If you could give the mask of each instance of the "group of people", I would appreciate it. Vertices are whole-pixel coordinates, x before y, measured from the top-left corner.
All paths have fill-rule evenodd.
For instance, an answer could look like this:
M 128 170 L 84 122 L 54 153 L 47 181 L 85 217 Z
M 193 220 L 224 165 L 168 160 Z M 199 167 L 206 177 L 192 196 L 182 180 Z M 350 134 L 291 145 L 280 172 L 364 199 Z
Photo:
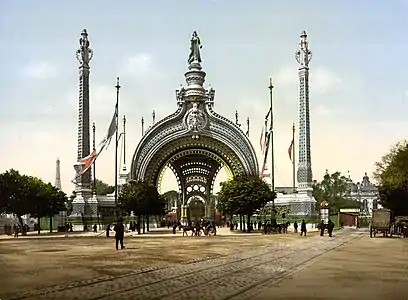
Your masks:
M 15 224 L 12 226 L 9 224 L 5 224 L 4 227 L 4 233 L 8 235 L 10 235 L 14 234 L 14 238 L 18 238 L 18 237 L 20 233 L 24 234 L 30 231 L 29 225 L 25 224 L 23 226 Z

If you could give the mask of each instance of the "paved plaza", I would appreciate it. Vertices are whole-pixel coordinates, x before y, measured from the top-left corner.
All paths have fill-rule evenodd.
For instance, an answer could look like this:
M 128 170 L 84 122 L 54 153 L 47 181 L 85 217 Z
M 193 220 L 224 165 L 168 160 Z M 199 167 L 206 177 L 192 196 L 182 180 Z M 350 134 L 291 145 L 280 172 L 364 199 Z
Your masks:
M 113 239 L 90 237 L 44 238 L 28 238 L 19 240 L 3 239 L 0 243 L 1 274 L 9 274 L 0 281 L 0 299 L 7 299 L 237 299 L 368 299 L 406 299 L 400 297 L 408 295 L 408 241 L 400 238 L 387 239 L 383 238 L 369 239 L 366 231 L 347 230 L 336 232 L 335 238 L 321 237 L 316 234 L 304 238 L 294 234 L 265 236 L 259 235 L 230 235 L 206 237 L 192 237 L 168 236 L 129 237 L 125 239 L 126 247 L 122 252 L 114 250 Z

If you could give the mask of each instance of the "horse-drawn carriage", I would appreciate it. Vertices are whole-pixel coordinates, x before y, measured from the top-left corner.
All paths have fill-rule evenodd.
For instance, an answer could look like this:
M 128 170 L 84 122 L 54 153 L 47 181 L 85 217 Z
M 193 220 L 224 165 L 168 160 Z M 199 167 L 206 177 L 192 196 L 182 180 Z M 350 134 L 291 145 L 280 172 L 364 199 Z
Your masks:
M 212 222 L 207 221 L 203 221 L 201 222 L 197 222 L 194 224 L 190 224 L 186 226 L 182 226 L 183 234 L 183 236 L 186 235 L 188 236 L 188 232 L 191 231 L 191 236 L 200 236 L 201 232 L 206 236 L 216 235 L 216 225 Z
M 388 236 L 388 235 L 392 236 L 394 227 L 393 220 L 393 215 L 391 210 L 387 209 L 373 209 L 372 214 L 372 216 L 370 228 L 370 237 L 375 237 L 379 232 L 383 233 L 383 236 Z

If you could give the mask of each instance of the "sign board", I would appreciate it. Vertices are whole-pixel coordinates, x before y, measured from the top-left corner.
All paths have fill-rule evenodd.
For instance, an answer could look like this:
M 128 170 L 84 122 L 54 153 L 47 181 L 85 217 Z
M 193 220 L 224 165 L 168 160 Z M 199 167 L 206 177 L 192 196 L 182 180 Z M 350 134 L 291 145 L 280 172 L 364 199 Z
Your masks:
M 360 209 L 356 208 L 350 208 L 348 209 L 340 209 L 340 212 L 347 213 L 360 213 Z

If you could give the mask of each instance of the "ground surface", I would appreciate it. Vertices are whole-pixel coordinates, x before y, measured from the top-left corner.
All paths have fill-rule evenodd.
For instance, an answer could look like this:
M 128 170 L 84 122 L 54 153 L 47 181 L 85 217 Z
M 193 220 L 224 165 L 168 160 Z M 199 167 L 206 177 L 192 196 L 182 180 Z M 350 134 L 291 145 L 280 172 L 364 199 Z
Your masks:
M 0 274 L 8 274 L 0 279 L 0 299 L 174 299 L 175 294 L 177 299 L 369 299 L 408 299 L 408 239 L 367 238 L 367 233 L 347 230 L 337 233 L 335 238 L 315 236 L 305 238 L 294 234 L 266 236 L 256 235 L 230 235 L 210 237 L 178 237 L 171 236 L 129 237 L 125 239 L 126 249 L 118 251 L 114 250 L 114 240 L 102 237 L 34 238 L 0 240 Z

